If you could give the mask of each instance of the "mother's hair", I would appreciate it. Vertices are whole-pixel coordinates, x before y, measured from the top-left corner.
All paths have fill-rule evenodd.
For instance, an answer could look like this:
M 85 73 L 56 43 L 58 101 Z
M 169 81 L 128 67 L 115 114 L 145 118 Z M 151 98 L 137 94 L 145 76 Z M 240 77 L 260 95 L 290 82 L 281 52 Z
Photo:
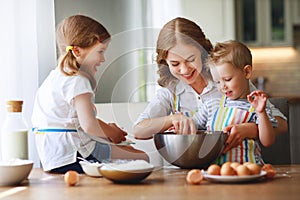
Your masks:
M 205 66 L 205 62 L 209 52 L 211 51 L 213 47 L 209 39 L 207 39 L 204 33 L 200 27 L 194 22 L 190 20 L 183 18 L 178 17 L 170 21 L 164 25 L 159 34 L 157 42 L 156 51 L 157 54 L 156 61 L 158 65 L 158 73 L 160 77 L 158 80 L 158 84 L 163 87 L 166 87 L 179 80 L 173 76 L 170 71 L 166 60 L 169 50 L 175 46 L 178 42 L 182 42 L 186 44 L 192 45 L 196 47 L 201 51 L 202 65 L 203 65 L 201 73 L 205 79 L 211 79 L 211 74 Z

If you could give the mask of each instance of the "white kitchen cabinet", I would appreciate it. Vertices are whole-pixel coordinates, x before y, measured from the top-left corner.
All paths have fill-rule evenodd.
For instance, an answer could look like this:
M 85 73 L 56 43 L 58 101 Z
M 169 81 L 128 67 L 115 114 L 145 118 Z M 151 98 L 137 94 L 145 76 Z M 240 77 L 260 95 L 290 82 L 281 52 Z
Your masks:
M 219 42 L 232 39 L 235 39 L 235 27 L 234 4 L 234 0 L 208 0 L 210 1 L 204 0 L 182 0 L 183 11 L 183 15 L 189 19 L 193 20 L 195 22 L 201 27 L 205 34 L 207 38 L 211 40 L 212 43 Z

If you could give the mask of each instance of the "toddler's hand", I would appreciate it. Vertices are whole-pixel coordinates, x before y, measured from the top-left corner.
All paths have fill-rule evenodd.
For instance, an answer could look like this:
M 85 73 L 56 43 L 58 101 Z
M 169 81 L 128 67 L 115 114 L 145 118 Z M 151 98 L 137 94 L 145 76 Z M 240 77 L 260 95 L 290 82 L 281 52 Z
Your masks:
M 229 150 L 241 144 L 245 138 L 242 133 L 243 133 L 243 130 L 239 123 L 235 125 L 230 125 L 224 128 L 223 131 L 225 133 L 230 133 L 226 141 L 226 145 L 222 153 L 226 153 Z
M 111 141 L 112 142 L 116 144 L 117 144 L 123 141 L 126 141 L 126 137 L 124 137 L 128 134 L 125 131 L 120 128 L 114 123 L 108 123 L 108 125 L 114 130 L 105 134 L 107 135 L 107 136 Z
M 247 98 L 248 100 L 258 113 L 263 112 L 265 110 L 266 104 L 268 98 L 265 92 L 257 90 L 252 92 L 248 95 L 247 94 Z

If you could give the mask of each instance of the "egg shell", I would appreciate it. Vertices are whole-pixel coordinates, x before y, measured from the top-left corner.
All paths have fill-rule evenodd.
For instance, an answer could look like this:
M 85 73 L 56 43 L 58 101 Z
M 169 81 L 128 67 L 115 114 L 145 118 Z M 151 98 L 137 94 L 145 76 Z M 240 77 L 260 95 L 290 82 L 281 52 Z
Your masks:
M 254 163 L 250 163 L 252 164 L 248 164 L 247 167 L 250 171 L 252 176 L 253 175 L 254 175 L 262 173 L 261 172 L 261 167 L 258 165 Z
M 270 164 L 264 164 L 262 168 L 262 170 L 266 170 L 270 169 L 275 170 L 274 167 Z
M 223 177 L 223 175 L 228 176 L 232 176 L 236 175 L 236 173 L 234 169 L 229 165 L 222 165 L 221 168 L 220 173 Z
M 269 170 L 266 170 L 266 177 L 268 178 L 272 178 L 276 175 L 276 171 L 271 169 L 267 169 Z
M 68 183 L 68 186 L 75 186 L 79 181 L 79 174 L 75 171 L 69 170 L 71 171 L 66 172 L 64 176 L 64 180 L 67 185 Z
M 216 164 L 213 164 L 209 166 L 207 170 L 207 174 L 212 175 L 220 175 L 221 166 L 220 168 L 220 166 Z
M 240 165 L 242 165 L 238 162 L 233 162 L 229 165 L 236 171 L 236 168 Z
M 276 175 L 276 171 L 274 167 L 270 164 L 265 164 L 261 169 L 264 171 L 266 171 L 266 177 L 268 178 L 272 178 Z
M 224 163 L 223 163 L 221 167 L 224 167 L 231 166 L 231 163 L 233 163 L 229 161 Z
M 246 166 L 254 163 L 251 162 L 244 162 L 244 163 L 242 164 Z
M 238 176 L 247 176 L 251 175 L 251 172 L 247 166 L 243 165 L 239 165 L 236 169 L 236 172 Z
M 203 176 L 200 170 L 198 169 L 192 169 L 194 170 L 190 170 L 187 175 L 186 177 L 186 181 L 190 184 L 200 184 L 202 181 L 203 180 Z

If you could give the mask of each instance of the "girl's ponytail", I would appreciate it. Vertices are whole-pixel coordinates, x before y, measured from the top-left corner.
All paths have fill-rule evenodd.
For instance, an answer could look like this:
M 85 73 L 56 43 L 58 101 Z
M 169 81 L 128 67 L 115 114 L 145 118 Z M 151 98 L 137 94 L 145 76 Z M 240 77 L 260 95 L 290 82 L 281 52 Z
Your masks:
M 73 54 L 71 50 L 68 50 L 65 54 L 61 56 L 58 66 L 62 73 L 68 76 L 70 76 L 74 75 L 78 73 L 80 67 L 76 60 L 76 59 Z

